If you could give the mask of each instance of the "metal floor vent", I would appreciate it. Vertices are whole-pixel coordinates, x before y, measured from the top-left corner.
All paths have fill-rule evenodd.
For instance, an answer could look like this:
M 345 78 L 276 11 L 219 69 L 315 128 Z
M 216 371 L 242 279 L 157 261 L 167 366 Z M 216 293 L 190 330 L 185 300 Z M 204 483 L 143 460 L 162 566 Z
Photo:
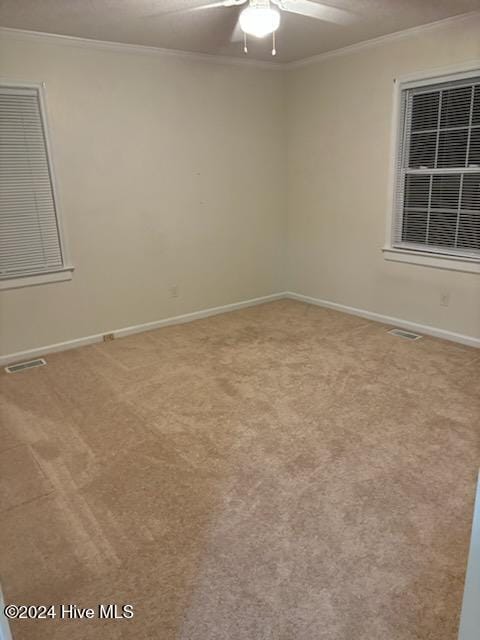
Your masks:
M 404 330 L 400 329 L 392 329 L 387 332 L 395 336 L 410 340 L 417 340 L 422 338 L 422 336 L 418 334 Z
M 15 364 L 5 367 L 5 371 L 9 373 L 15 373 L 26 369 L 38 367 L 43 366 L 47 364 L 43 358 L 33 360 L 19 363 Z

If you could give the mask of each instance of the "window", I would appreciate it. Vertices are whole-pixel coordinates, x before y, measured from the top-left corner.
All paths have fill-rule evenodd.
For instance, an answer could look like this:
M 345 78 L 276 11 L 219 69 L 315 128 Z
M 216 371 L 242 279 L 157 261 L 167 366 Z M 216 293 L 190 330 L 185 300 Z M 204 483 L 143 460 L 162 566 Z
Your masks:
M 42 100 L 40 87 L 0 85 L 0 288 L 9 288 L 71 278 L 71 268 L 67 265 L 59 220 Z
M 480 71 L 477 76 L 471 74 L 442 81 L 436 80 L 413 82 L 400 85 L 400 125 L 396 152 L 393 215 L 390 250 L 439 258 L 454 259 L 473 264 L 476 272 L 480 258 Z

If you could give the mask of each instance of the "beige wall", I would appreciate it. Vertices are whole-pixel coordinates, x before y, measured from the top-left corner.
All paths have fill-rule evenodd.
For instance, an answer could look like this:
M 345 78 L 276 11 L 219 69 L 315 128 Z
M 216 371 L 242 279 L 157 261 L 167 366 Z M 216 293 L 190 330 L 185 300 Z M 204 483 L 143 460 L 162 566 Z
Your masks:
M 0 292 L 0 353 L 6 354 L 273 293 L 282 289 L 285 217 L 283 76 L 282 72 L 149 54 L 127 53 L 48 42 L 1 34 L 0 39 L 0 77 L 15 81 L 46 82 L 49 119 L 63 212 L 75 273 L 72 281 Z M 177 283 L 180 297 L 171 300 L 168 287 Z
M 480 276 L 384 261 L 381 250 L 385 239 L 386 215 L 390 203 L 388 197 L 393 79 L 403 75 L 480 59 L 480 18 L 471 19 L 446 26 L 323 60 L 288 72 L 287 88 L 288 110 L 289 207 L 288 224 L 288 289 L 299 293 L 480 338 Z M 449 308 L 439 306 L 442 292 L 451 293 Z
M 471 19 L 329 58 L 286 72 L 146 54 L 113 51 L 9 35 L 0 35 L 0 78 L 45 82 L 60 194 L 75 273 L 71 282 L 0 292 L 0 354 L 6 354 L 287 290 L 480 338 L 480 276 L 384 261 L 382 252 L 387 218 L 393 79 L 402 75 L 480 59 L 480 19 Z M 450 307 L 439 306 L 442 293 L 450 293 Z M 179 298 L 169 298 L 169 286 L 179 286 Z

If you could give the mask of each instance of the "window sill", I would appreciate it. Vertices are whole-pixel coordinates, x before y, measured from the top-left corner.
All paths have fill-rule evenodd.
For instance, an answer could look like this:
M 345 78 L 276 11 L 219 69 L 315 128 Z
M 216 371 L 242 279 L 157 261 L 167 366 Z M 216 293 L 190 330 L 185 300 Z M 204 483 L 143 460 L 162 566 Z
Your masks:
M 17 277 L 6 280 L 0 280 L 0 290 L 16 289 L 26 287 L 71 280 L 73 273 L 73 267 L 68 267 L 56 272 L 42 274 L 31 276 Z
M 442 269 L 480 274 L 480 261 L 472 259 L 448 256 L 444 256 L 439 254 L 434 255 L 429 253 L 425 253 L 403 249 L 389 247 L 385 247 L 383 250 L 385 260 L 405 263 Z

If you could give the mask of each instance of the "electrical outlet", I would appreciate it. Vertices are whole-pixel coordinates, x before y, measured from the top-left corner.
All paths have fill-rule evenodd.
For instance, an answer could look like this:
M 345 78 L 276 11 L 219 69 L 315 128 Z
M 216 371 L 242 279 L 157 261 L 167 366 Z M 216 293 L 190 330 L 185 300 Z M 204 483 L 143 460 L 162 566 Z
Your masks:
M 450 294 L 446 292 L 442 292 L 440 296 L 440 305 L 446 307 L 450 306 L 449 305 L 450 299 Z
M 177 298 L 179 294 L 178 291 L 178 285 L 174 284 L 169 287 L 169 290 L 170 298 Z
M 103 337 L 103 341 L 106 342 L 113 341 L 115 337 L 113 333 L 108 333 L 110 334 L 104 334 Z

